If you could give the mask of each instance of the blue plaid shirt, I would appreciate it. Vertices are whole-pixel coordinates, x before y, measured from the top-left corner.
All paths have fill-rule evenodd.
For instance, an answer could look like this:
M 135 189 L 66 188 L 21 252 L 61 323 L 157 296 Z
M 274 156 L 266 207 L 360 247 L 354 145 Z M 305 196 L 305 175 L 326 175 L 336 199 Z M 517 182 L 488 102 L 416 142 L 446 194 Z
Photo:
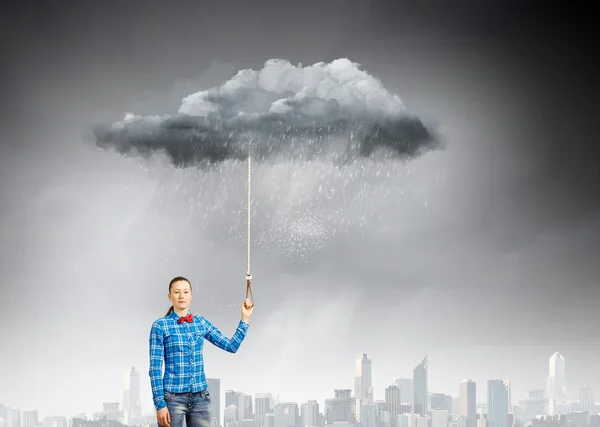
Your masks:
M 232 338 L 225 337 L 215 326 L 202 316 L 194 315 L 193 322 L 178 323 L 180 316 L 173 311 L 169 315 L 158 319 L 152 324 L 149 341 L 150 355 L 150 365 L 149 372 L 154 404 L 157 410 L 167 406 L 164 397 L 164 390 L 174 393 L 197 392 L 207 389 L 207 383 L 204 370 L 203 351 L 204 338 L 218 347 L 231 353 L 236 353 L 247 333 L 249 324 L 240 320 L 236 330 Z M 166 367 L 163 378 L 163 362 Z

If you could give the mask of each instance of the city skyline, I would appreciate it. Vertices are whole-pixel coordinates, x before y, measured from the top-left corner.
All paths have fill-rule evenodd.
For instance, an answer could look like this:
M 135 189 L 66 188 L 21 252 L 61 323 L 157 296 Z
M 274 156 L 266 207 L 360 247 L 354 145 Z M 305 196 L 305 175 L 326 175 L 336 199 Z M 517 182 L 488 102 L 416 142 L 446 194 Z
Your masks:
M 288 399 L 286 394 L 276 390 L 251 391 L 224 387 L 223 378 L 206 377 L 210 385 L 211 381 L 219 380 L 220 394 L 220 415 L 222 420 L 226 392 L 231 390 L 249 395 L 254 399 L 257 395 L 268 393 L 281 402 L 294 402 L 300 405 L 306 402 L 316 400 L 322 408 L 327 399 L 331 399 L 335 390 L 347 389 L 352 391 L 352 397 L 356 395 L 350 386 L 343 386 L 335 387 L 329 390 L 315 391 L 312 396 L 308 394 L 301 398 Z M 456 384 L 456 391 L 452 392 L 441 390 L 431 390 L 429 368 L 429 355 L 426 355 L 414 368 L 425 366 L 427 373 L 427 385 L 430 389 L 427 395 L 438 394 L 448 395 L 454 398 L 460 398 L 461 385 L 466 379 L 476 384 L 476 405 L 486 404 L 489 395 L 488 382 L 500 381 L 504 385 L 510 381 L 510 392 L 514 397 L 513 384 L 520 382 L 506 378 L 489 378 L 479 382 L 469 378 L 464 378 Z M 24 409 L 18 405 L 7 404 L 11 407 L 18 407 L 22 410 L 35 410 L 41 417 L 64 416 L 69 417 L 73 414 L 78 414 L 82 413 L 91 418 L 93 414 L 101 412 L 104 403 L 118 402 L 121 411 L 126 412 L 126 401 L 129 397 L 124 388 L 120 391 L 122 398 L 113 400 L 107 399 L 94 405 L 98 407 L 95 411 L 90 409 L 92 404 L 87 405 L 89 409 L 77 408 L 62 414 L 41 411 L 34 405 L 27 405 Z M 149 386 L 146 391 L 143 380 L 139 388 L 142 403 L 141 410 L 135 411 L 134 417 L 146 416 L 154 412 Z M 537 390 L 542 390 L 547 397 L 551 397 L 552 389 L 550 385 L 546 383 L 546 388 L 521 384 L 518 389 L 524 391 L 511 399 L 512 406 L 529 397 L 531 392 Z M 394 385 L 394 380 L 407 378 L 412 381 L 415 377 L 410 376 L 390 378 L 389 383 L 382 387 L 373 385 L 373 401 L 380 401 L 385 400 L 385 388 Z M 576 387 L 571 390 L 565 402 L 571 403 L 581 401 L 581 394 L 583 390 L 591 389 L 592 397 L 594 388 L 587 383 Z M 566 358 L 559 352 L 554 352 L 548 359 L 547 370 L 548 378 L 554 370 L 552 362 L 558 356 L 564 363 Z M 129 379 L 132 373 L 143 379 L 145 375 L 131 365 L 124 374 L 126 388 L 129 383 Z M 356 364 L 356 369 L 358 373 L 359 360 L 367 360 L 370 367 L 373 363 L 367 352 L 362 352 L 355 358 Z M 0 405 L 8 403 L 0 399 Z M 457 412 L 460 413 L 461 409 L 457 407 Z M 475 412 L 480 413 L 479 408 Z M 596 403 L 600 405 L 600 400 Z M 323 396 L 318 398 L 314 396 Z

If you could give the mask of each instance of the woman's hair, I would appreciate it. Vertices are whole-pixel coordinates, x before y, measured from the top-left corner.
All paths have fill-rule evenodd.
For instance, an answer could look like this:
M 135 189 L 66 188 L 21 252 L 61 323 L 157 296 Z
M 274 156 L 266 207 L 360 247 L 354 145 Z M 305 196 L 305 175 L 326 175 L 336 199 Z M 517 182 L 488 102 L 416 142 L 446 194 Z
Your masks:
M 190 288 L 191 288 L 191 284 L 189 280 L 187 278 L 180 276 L 179 276 L 172 279 L 169 284 L 169 293 L 170 293 L 172 285 L 177 282 L 182 281 L 184 281 L 190 284 Z M 166 313 L 165 316 L 169 316 L 173 310 L 173 306 L 171 306 Z

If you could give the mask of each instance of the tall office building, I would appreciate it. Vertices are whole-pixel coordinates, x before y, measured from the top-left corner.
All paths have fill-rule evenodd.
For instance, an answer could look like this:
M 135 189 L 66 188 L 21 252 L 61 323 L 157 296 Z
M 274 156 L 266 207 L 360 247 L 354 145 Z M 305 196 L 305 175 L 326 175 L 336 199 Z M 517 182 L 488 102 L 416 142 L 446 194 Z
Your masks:
M 255 410 L 255 418 L 257 422 L 258 427 L 266 427 L 266 415 L 272 412 L 273 407 L 272 402 L 272 397 L 270 393 L 259 393 L 254 396 Z
M 372 373 L 372 364 L 371 359 L 368 358 L 366 353 L 360 353 L 356 359 L 356 371 L 354 392 L 355 402 L 355 416 L 357 421 L 360 422 L 360 407 L 364 404 L 373 402 Z
M 414 393 L 413 410 L 413 414 L 418 414 L 423 416 L 427 415 L 428 407 L 427 408 L 428 392 L 428 359 L 426 355 L 420 364 L 418 364 L 413 370 Z
M 556 352 L 549 359 L 549 372 L 547 380 L 548 411 L 550 415 L 556 414 L 556 406 L 566 403 L 566 360 L 560 353 Z
M 385 389 L 385 400 L 387 404 L 387 409 L 390 415 L 390 426 L 395 427 L 397 418 L 400 412 L 400 391 L 396 385 L 391 385 Z
M 21 414 L 19 408 L 12 407 L 8 407 L 4 405 L 0 405 L 0 417 L 4 419 L 5 422 L 4 427 L 21 427 Z
M 207 378 L 208 390 L 210 394 L 211 402 L 210 408 L 211 416 L 211 427 L 218 427 L 222 425 L 221 423 L 220 388 L 220 379 L 216 378 Z
M 239 397 L 239 406 L 238 404 L 239 412 L 239 420 L 241 421 L 253 419 L 253 411 L 252 396 L 247 394 L 242 393 Z
M 487 418 L 489 427 L 507 427 L 508 417 L 508 393 L 505 384 L 503 380 L 488 380 L 488 409 Z
M 355 418 L 353 412 L 353 407 L 354 403 L 352 399 L 351 390 L 349 389 L 334 389 L 335 399 L 325 399 L 325 414 L 326 424 L 332 424 L 336 422 L 354 422 Z
M 121 417 L 120 406 L 119 402 L 104 402 L 102 406 L 103 406 L 102 414 L 107 420 L 111 420 L 120 421 Z
M 457 397 L 452 397 L 452 407 L 451 416 L 455 419 L 459 417 L 460 401 L 461 400 Z M 465 427 L 467 426 L 462 426 Z
M 5 414 L 4 420 L 6 420 L 5 427 L 21 427 L 21 410 L 18 408 L 12 407 L 3 407 L 2 410 L 3 415 Z
M 356 359 L 356 371 L 354 393 L 355 399 L 361 399 L 365 403 L 371 403 L 373 400 L 372 377 L 372 362 L 366 353 L 360 353 Z
M 306 402 L 301 404 L 301 426 L 319 426 L 319 403 L 315 400 L 309 400 Z
M 231 425 L 237 425 L 239 424 L 238 417 L 238 407 L 232 404 L 231 405 L 227 405 L 224 410 L 224 426 L 227 427 Z
M 225 393 L 225 406 L 227 407 L 231 405 L 235 405 L 237 407 L 239 404 L 239 396 L 243 394 L 242 393 L 231 390 L 226 390 Z
M 22 413 L 21 423 L 21 427 L 36 427 L 38 423 L 38 411 L 36 410 L 23 410 Z
M 274 427 L 294 427 L 298 425 L 299 419 L 299 409 L 297 403 L 292 402 L 288 403 L 280 403 L 275 406 L 274 413 Z
M 512 414 L 513 412 L 512 402 L 511 383 L 510 381 L 504 381 L 505 387 L 507 391 L 507 408 L 508 414 Z
M 588 412 L 589 415 L 595 413 L 595 405 L 593 393 L 591 387 L 586 385 L 580 388 L 579 399 L 581 406 L 581 410 L 584 412 Z
M 384 423 L 380 421 L 381 414 L 379 408 L 379 406 L 375 403 L 370 403 L 362 405 L 361 410 L 361 420 L 360 427 L 383 427 Z
M 239 418 L 240 413 L 239 409 L 240 397 L 243 393 L 230 390 L 226 390 L 225 395 L 225 407 L 230 408 L 231 406 L 235 407 L 235 421 L 241 420 Z
M 8 414 L 8 409 L 9 409 L 5 404 L 1 403 L 0 404 L 0 419 L 6 421 Z
M 141 407 L 140 380 L 140 375 L 132 365 L 129 371 L 126 372 L 124 376 L 123 403 L 123 424 L 129 425 L 140 419 L 142 414 Z
M 460 383 L 459 398 L 459 415 L 465 417 L 467 421 L 467 427 L 477 427 L 476 400 L 476 383 L 469 379 L 465 379 Z

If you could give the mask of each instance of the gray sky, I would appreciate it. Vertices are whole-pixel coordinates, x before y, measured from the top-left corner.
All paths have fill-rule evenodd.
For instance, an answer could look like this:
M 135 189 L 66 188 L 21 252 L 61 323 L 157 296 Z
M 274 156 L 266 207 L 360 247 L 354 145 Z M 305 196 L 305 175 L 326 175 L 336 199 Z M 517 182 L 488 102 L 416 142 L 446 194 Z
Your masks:
M 245 164 L 227 163 L 213 172 L 171 168 L 166 159 L 126 157 L 95 147 L 91 132 L 92 124 L 122 120 L 124 113 L 162 114 L 178 107 L 181 97 L 222 84 L 241 68 L 260 69 L 267 59 L 280 58 L 304 65 L 348 57 L 403 100 L 409 111 L 439 127 L 449 145 L 407 163 L 364 160 L 340 170 L 323 163 L 258 165 L 254 173 L 252 271 L 256 308 L 250 333 L 238 354 L 230 355 L 210 346 L 206 350 L 207 376 L 221 378 L 221 388 L 253 393 L 270 391 L 291 402 L 332 397 L 334 388 L 353 388 L 354 357 L 363 350 L 372 358 L 375 397 L 382 400 L 391 378 L 408 376 L 426 353 L 430 359 L 430 391 L 458 394 L 458 381 L 467 376 L 478 382 L 478 401 L 485 401 L 486 379 L 501 378 L 512 382 L 514 400 L 524 397 L 528 389 L 545 387 L 549 355 L 559 350 L 567 360 L 569 398 L 577 399 L 579 387 L 587 383 L 600 392 L 598 321 L 598 240 L 600 229 L 597 148 L 592 146 L 593 72 L 570 47 L 576 38 L 560 29 L 549 35 L 542 24 L 552 22 L 551 11 L 511 5 L 443 9 L 429 2 L 420 9 L 383 2 L 357 3 L 353 13 L 342 18 L 352 1 L 338 0 L 323 8 L 312 1 L 300 3 L 220 1 L 219 6 L 113 3 L 88 9 L 75 2 L 42 10 L 20 6 L 2 29 L 11 37 L 2 74 L 2 122 L 0 138 L 0 261 L 1 307 L 0 401 L 14 406 L 38 408 L 42 416 L 100 411 L 103 401 L 121 401 L 122 376 L 130 363 L 142 372 L 143 412 L 152 410 L 147 373 L 147 339 L 151 323 L 168 308 L 167 285 L 172 276 L 185 275 L 194 282 L 193 310 L 206 316 L 228 336 L 234 332 L 245 287 Z

